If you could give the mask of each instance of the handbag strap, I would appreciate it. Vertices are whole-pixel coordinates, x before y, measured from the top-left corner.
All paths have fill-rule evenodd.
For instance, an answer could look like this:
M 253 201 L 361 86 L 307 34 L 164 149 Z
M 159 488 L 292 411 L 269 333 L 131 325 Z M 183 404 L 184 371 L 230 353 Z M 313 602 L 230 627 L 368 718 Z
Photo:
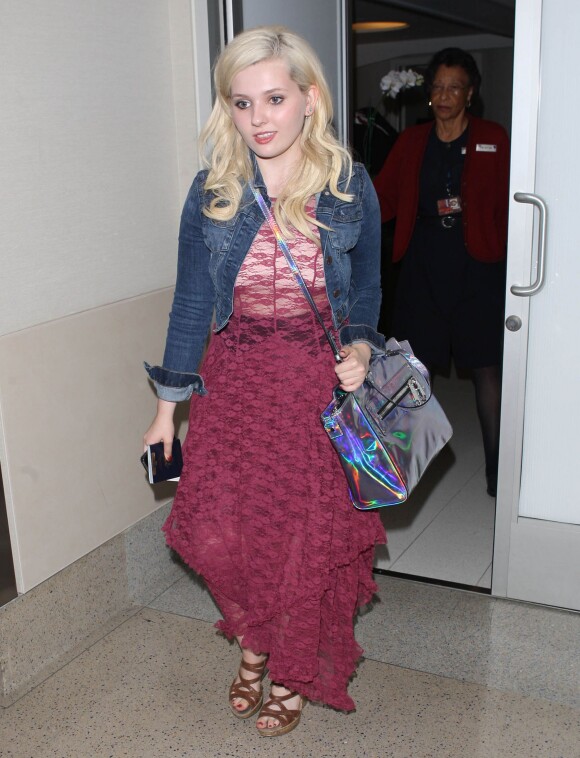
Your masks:
M 398 351 L 423 377 L 430 387 L 431 385 L 431 381 L 430 377 L 429 372 L 426 367 L 412 352 L 402 349 Z
M 283 253 L 293 275 L 309 304 L 314 314 L 322 328 L 333 352 L 334 357 L 337 363 L 342 362 L 337 345 L 332 335 L 325 325 L 319 310 L 316 305 L 308 288 L 283 236 L 281 231 L 270 209 L 266 204 L 263 197 L 251 183 L 250 187 L 259 206 L 264 216 L 276 238 L 277 242 Z

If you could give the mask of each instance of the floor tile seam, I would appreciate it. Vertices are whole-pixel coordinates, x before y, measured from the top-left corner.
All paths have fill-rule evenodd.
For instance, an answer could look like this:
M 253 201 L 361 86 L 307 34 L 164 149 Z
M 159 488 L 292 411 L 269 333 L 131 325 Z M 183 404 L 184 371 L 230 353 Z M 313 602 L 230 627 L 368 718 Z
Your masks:
M 490 561 L 490 562 L 483 573 L 481 575 L 477 581 L 475 585 L 476 586 L 480 586 L 480 583 L 485 575 L 489 569 L 493 565 L 493 561 Z
M 451 500 L 449 501 L 445 507 L 449 506 L 477 477 L 482 469 L 484 468 L 484 464 L 481 464 L 465 482 L 455 494 Z
M 483 467 L 483 463 L 464 483 L 446 503 L 433 517 L 421 531 L 416 536 L 413 540 L 397 558 L 390 567 L 392 570 L 396 570 L 395 567 L 398 561 L 402 559 L 405 554 L 426 531 L 433 526 L 435 522 L 453 502 L 460 494 L 477 476 L 479 472 Z
M 452 610 L 456 608 L 457 604 L 461 602 L 461 595 L 467 595 L 473 598 L 478 598 L 483 602 L 487 602 L 491 606 L 498 603 L 519 609 L 524 608 L 542 610 L 548 612 L 549 614 L 564 615 L 568 617 L 575 617 L 580 616 L 580 611 L 572 609 L 532 602 L 532 601 L 492 594 L 475 592 L 469 588 L 456 586 L 452 587 L 441 584 L 437 584 L 437 580 L 431 581 L 422 581 L 409 575 L 405 576 L 391 576 L 379 573 L 378 576 L 386 577 L 389 581 L 411 583 L 423 587 L 427 587 L 437 591 L 455 595 L 456 599 L 452 606 Z
M 185 567 L 184 569 L 184 575 L 179 577 L 173 581 L 167 586 L 163 589 L 159 591 L 156 595 L 145 603 L 141 603 L 142 607 L 148 607 L 150 603 L 154 602 L 165 593 L 171 589 L 178 583 L 182 581 L 187 577 L 187 573 L 185 573 Z
M 474 472 L 470 478 L 466 481 L 464 485 L 459 491 L 457 494 L 465 489 L 465 487 L 471 483 L 485 467 L 484 463 L 482 463 Z
M 374 569 L 373 573 L 375 577 L 380 576 L 384 576 L 390 579 L 399 580 L 439 591 L 449 590 L 457 593 L 461 593 L 474 597 L 491 598 L 491 589 L 486 587 L 479 587 L 476 585 L 470 585 L 424 576 L 417 576 L 403 572 L 395 572 L 394 569 Z M 462 601 L 462 597 L 454 595 L 451 607 L 453 609 Z M 376 593 L 381 598 L 380 591 Z
M 131 608 L 119 615 L 119 622 L 109 627 L 104 624 L 102 626 L 102 634 L 93 639 L 94 631 L 86 637 L 92 641 L 87 645 L 82 641 L 75 645 L 70 652 L 64 654 L 59 665 L 58 658 L 49 665 L 50 672 L 44 676 L 40 674 L 40 679 L 34 680 L 34 684 L 29 687 L 25 685 L 23 690 L 12 700 L 7 705 L 3 705 L 0 701 L 0 711 L 7 711 L 14 705 L 34 691 L 72 663 L 91 650 L 94 646 L 98 644 L 110 634 L 117 630 L 141 612 L 147 606 L 139 605 Z M 9 695 L 4 697 L 9 700 Z M 54 664 L 55 668 L 51 669 Z
M 514 695 L 523 699 L 536 702 L 540 704 L 551 704 L 575 711 L 579 710 L 575 706 L 570 703 L 559 700 L 539 697 L 517 689 L 503 688 L 465 677 L 459 677 L 439 672 L 435 672 L 419 668 L 415 668 L 392 662 L 384 661 L 365 654 L 362 660 L 367 661 L 384 666 L 393 667 L 405 671 L 411 671 L 420 674 L 424 674 L 436 678 L 455 682 L 466 685 L 472 685 L 488 691 L 506 695 Z
M 580 611 L 575 609 L 565 608 L 557 606 L 548 605 L 544 603 L 538 603 L 528 600 L 498 595 L 491 595 L 490 598 L 495 601 L 502 604 L 511 604 L 518 608 L 527 608 L 531 610 L 538 609 L 548 612 L 552 614 L 571 616 L 580 616 Z
M 390 566 L 391 570 L 395 570 L 396 563 L 403 558 L 406 553 L 423 534 L 430 528 L 443 512 L 459 494 L 464 488 L 476 475 L 475 473 L 466 483 L 457 490 L 450 500 L 447 501 L 433 516 L 424 527 L 409 544 Z M 387 536 L 388 534 L 388 527 L 387 529 Z M 387 547 L 388 549 L 388 542 Z
M 474 592 L 469 585 L 458 586 L 450 586 L 447 584 L 439 583 L 441 580 L 434 579 L 427 577 L 420 579 L 411 574 L 392 576 L 388 574 L 378 574 L 378 576 L 383 576 L 393 582 L 410 583 L 420 587 L 432 589 L 435 592 L 444 592 L 450 595 L 457 596 L 459 601 L 461 595 L 468 595 L 471 597 L 479 597 L 493 600 L 495 597 L 489 594 Z M 391 571 L 389 569 L 384 571 Z
M 219 616 L 215 622 L 211 621 L 207 621 L 207 619 L 201 618 L 198 616 L 194 616 L 184 613 L 165 609 L 161 609 L 148 605 L 147 605 L 142 608 L 142 610 L 152 610 L 159 613 L 168 615 L 172 615 L 177 617 L 189 619 L 197 621 L 202 622 L 211 626 L 215 626 L 215 624 L 219 620 Z

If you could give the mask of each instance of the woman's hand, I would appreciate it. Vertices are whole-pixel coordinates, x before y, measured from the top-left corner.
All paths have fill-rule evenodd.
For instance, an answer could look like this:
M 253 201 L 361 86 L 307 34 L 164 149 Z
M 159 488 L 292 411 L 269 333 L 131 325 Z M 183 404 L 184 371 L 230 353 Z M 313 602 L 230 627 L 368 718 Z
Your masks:
M 367 374 L 371 355 L 371 348 L 367 343 L 359 342 L 343 347 L 340 351 L 340 355 L 343 361 L 335 366 L 335 370 L 342 390 L 350 392 L 355 391 L 363 382 Z
M 150 445 L 163 441 L 164 445 L 164 455 L 167 460 L 171 460 L 172 454 L 172 445 L 175 431 L 173 417 L 176 403 L 159 399 L 157 405 L 157 414 L 151 425 L 144 436 L 144 451 Z

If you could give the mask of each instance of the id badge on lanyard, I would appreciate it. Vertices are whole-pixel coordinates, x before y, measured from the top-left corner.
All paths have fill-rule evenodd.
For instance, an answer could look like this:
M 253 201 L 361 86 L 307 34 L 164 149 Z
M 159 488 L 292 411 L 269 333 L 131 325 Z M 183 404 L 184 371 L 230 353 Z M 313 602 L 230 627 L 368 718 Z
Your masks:
M 461 213 L 462 211 L 461 197 L 457 195 L 455 196 L 450 196 L 437 200 L 437 208 L 439 217 Z
M 437 209 L 438 215 L 441 219 L 442 225 L 446 228 L 451 228 L 455 223 L 456 219 L 454 216 L 462 212 L 462 204 L 461 195 L 451 195 L 451 165 L 448 164 L 446 182 L 446 197 L 437 200 Z

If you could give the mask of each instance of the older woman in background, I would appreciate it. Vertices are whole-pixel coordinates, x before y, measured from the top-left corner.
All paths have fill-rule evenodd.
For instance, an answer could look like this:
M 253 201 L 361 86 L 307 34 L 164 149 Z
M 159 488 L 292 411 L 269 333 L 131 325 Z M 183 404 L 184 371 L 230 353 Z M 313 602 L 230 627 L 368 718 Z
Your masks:
M 496 496 L 501 392 L 501 372 L 509 175 L 509 139 L 501 125 L 472 116 L 468 111 L 482 80 L 472 55 L 458 48 L 448 48 L 435 54 L 424 76 L 435 121 L 407 128 L 400 136 L 375 180 L 383 222 L 396 217 L 393 260 L 402 260 L 393 316 L 393 332 L 397 339 L 408 339 L 418 357 L 431 369 L 448 367 L 451 356 L 458 368 L 470 370 L 474 381 L 477 408 L 483 436 L 488 494 Z

